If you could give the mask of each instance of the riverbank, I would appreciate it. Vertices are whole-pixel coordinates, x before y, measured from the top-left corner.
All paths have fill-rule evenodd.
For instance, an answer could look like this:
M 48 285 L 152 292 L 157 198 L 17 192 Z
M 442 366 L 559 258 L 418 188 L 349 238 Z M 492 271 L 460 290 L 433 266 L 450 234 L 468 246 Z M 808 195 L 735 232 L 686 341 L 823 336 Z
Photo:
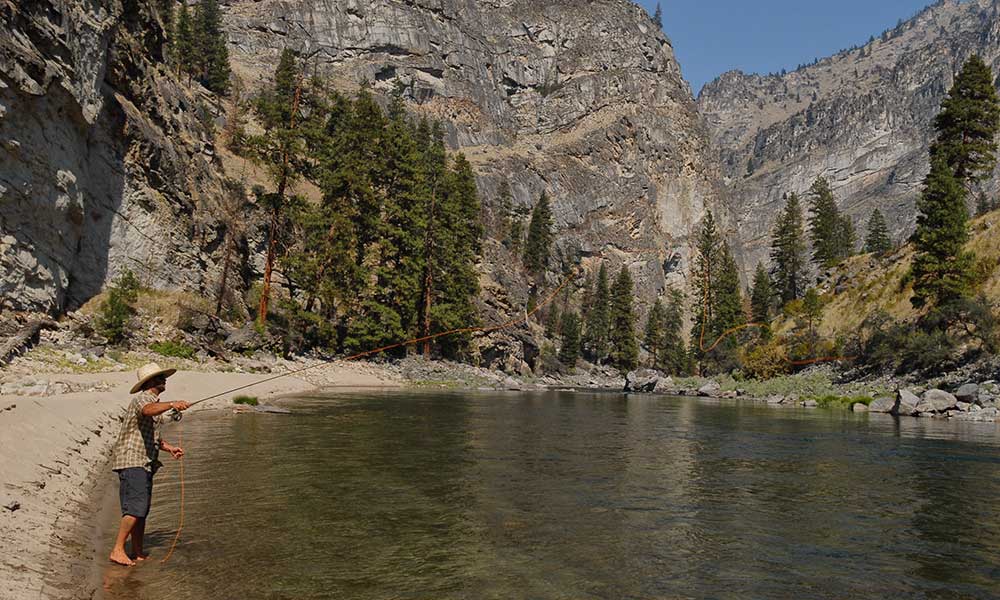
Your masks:
M 81 542 L 65 533 L 76 530 L 96 512 L 92 498 L 95 487 L 101 483 L 121 415 L 130 398 L 128 391 L 135 379 L 134 372 L 74 374 L 38 374 L 3 384 L 0 400 L 0 511 L 0 546 L 5 549 L 0 565 L 0 598 L 65 598 L 65 590 L 49 588 L 51 575 L 70 571 Z M 308 392 L 321 387 L 398 387 L 399 378 L 366 364 L 351 365 L 324 365 L 298 376 L 290 376 L 257 385 L 247 392 L 263 399 Z M 165 400 L 194 400 L 267 379 L 274 375 L 212 372 L 181 371 L 170 378 Z M 234 394 L 227 394 L 191 409 L 207 410 L 231 404 Z

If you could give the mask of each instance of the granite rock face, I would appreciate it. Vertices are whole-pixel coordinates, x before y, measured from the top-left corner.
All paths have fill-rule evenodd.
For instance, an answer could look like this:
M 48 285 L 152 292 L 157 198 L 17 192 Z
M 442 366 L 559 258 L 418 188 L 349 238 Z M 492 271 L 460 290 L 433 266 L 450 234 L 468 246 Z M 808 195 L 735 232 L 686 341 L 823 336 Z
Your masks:
M 281 49 L 289 46 L 308 58 L 310 69 L 329 75 L 339 88 L 350 91 L 366 81 L 381 96 L 402 88 L 410 110 L 445 121 L 450 146 L 465 153 L 477 171 L 487 228 L 494 241 L 485 243 L 484 288 L 500 312 L 525 303 L 529 289 L 526 280 L 511 268 L 515 260 L 502 245 L 502 193 L 508 185 L 515 208 L 529 209 L 545 189 L 551 196 L 558 245 L 548 269 L 550 286 L 567 265 L 581 258 L 588 265 L 603 256 L 613 270 L 627 264 L 636 282 L 640 314 L 669 282 L 682 284 L 689 263 L 691 234 L 709 207 L 725 222 L 729 221 L 717 171 L 708 150 L 708 137 L 668 40 L 642 9 L 628 0 L 578 2 L 567 0 L 345 0 L 231 0 L 224 8 L 234 70 L 252 86 L 271 75 Z
M 874 207 L 883 210 L 895 241 L 903 241 L 915 226 L 915 202 L 929 166 L 927 151 L 933 136 L 933 120 L 958 70 L 970 55 L 977 54 L 1000 73 L 1000 0 L 942 0 L 862 47 L 844 52 L 783 75 L 759 76 L 732 71 L 705 86 L 699 95 L 698 106 L 711 132 L 713 148 L 733 197 L 738 234 L 746 252 L 744 268 L 752 271 L 758 261 L 766 261 L 771 231 L 786 192 L 805 192 L 818 175 L 831 181 L 839 206 L 849 214 L 862 235 Z M 996 177 L 984 189 L 989 194 L 997 193 Z
M 132 269 L 147 286 L 198 291 L 217 276 L 212 254 L 220 239 L 221 225 L 212 217 L 221 182 L 212 160 L 210 138 L 196 115 L 210 109 L 211 98 L 184 89 L 162 69 L 163 31 L 150 3 L 131 0 L 64 2 L 53 0 L 0 0 L 0 309 L 31 310 L 55 313 L 80 305 L 93 296 L 123 268 Z

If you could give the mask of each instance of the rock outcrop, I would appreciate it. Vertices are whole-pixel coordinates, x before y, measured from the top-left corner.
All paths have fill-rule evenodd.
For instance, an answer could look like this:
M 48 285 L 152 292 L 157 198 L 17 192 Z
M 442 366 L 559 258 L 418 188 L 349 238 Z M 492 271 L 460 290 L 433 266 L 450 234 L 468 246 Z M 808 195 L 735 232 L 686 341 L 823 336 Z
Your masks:
M 698 106 L 711 132 L 713 147 L 733 195 L 736 229 L 747 253 L 744 268 L 752 271 L 757 261 L 766 260 L 771 231 L 786 192 L 805 192 L 818 175 L 830 180 L 839 203 L 862 233 L 873 208 L 879 207 L 885 215 L 894 239 L 901 242 L 915 226 L 915 202 L 928 167 L 927 150 L 933 135 L 933 120 L 959 68 L 970 55 L 977 53 L 997 72 L 1000 65 L 1000 2 L 993 0 L 942 0 L 867 44 L 782 75 L 759 76 L 733 71 L 706 85 L 699 95 Z M 995 177 L 985 191 L 994 195 L 998 186 Z
M 0 0 L 0 308 L 58 313 L 88 301 L 121 269 L 133 270 L 143 283 L 153 286 L 198 290 L 218 278 L 212 256 L 220 241 L 223 228 L 214 215 L 221 192 L 220 178 L 213 162 L 213 148 L 204 122 L 212 120 L 212 97 L 182 87 L 162 66 L 163 30 L 153 2 L 130 0 L 67 2 L 52 0 Z
M 367 81 L 377 94 L 402 89 L 411 111 L 445 121 L 450 147 L 463 151 L 476 168 L 490 239 L 485 245 L 485 287 L 503 309 L 525 304 L 529 290 L 525 280 L 510 267 L 517 262 L 499 242 L 503 235 L 504 191 L 509 187 L 514 208 L 530 209 L 545 189 L 552 199 L 558 247 L 550 265 L 550 284 L 574 260 L 610 259 L 612 269 L 626 263 L 637 283 L 640 313 L 669 282 L 682 283 L 690 255 L 689 236 L 709 207 L 725 221 L 729 215 L 721 200 L 717 173 L 707 150 L 707 135 L 667 39 L 642 8 L 626 0 L 579 2 L 567 0 L 431 0 L 348 2 L 325 0 L 232 0 L 224 9 L 235 71 L 251 85 L 271 75 L 282 48 L 291 47 L 307 58 L 310 70 L 329 75 L 337 86 L 348 91 Z

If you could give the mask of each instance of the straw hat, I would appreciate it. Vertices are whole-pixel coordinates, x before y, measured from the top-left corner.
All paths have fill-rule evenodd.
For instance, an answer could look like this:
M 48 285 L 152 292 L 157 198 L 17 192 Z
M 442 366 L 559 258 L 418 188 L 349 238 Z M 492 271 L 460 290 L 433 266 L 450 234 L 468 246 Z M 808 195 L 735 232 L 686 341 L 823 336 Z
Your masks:
M 138 382 L 131 388 L 130 393 L 135 394 L 150 380 L 160 375 L 168 377 L 175 373 L 177 369 L 162 369 L 157 363 L 148 363 L 137 370 Z

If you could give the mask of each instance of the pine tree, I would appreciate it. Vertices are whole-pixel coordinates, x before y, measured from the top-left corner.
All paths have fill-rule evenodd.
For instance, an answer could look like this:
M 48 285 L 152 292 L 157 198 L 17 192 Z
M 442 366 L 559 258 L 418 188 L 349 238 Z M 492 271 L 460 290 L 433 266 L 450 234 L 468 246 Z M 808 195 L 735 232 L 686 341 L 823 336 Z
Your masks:
M 683 292 L 672 287 L 668 293 L 668 299 L 663 318 L 660 359 L 660 366 L 663 370 L 672 375 L 685 375 L 691 371 L 689 355 L 682 336 L 685 298 Z
M 694 307 L 695 317 L 693 335 L 696 341 L 692 343 L 700 353 L 701 343 L 711 344 L 712 324 L 716 322 L 717 297 L 715 293 L 718 289 L 717 282 L 721 266 L 722 240 L 716 226 L 712 212 L 708 211 L 702 225 L 697 241 L 692 286 L 695 292 Z
M 714 320 L 711 324 L 713 334 L 717 336 L 728 330 L 746 323 L 746 316 L 744 312 L 737 265 L 727 242 L 723 242 L 720 266 L 715 284 L 715 301 Z
M 228 53 L 218 0 L 200 0 L 195 10 L 193 28 L 195 77 L 198 81 L 208 89 L 219 94 L 224 94 L 228 91 L 230 72 Z
M 1000 106 L 991 70 L 978 55 L 969 58 L 956 78 L 947 98 L 942 103 L 942 109 L 935 120 L 937 139 L 932 148 L 932 153 L 942 154 L 958 183 L 968 190 L 971 183 L 989 178 L 996 164 L 997 136 L 1000 129 Z
M 525 249 L 524 258 L 525 265 L 531 273 L 537 276 L 544 272 L 548 264 L 553 239 L 551 210 L 547 192 L 543 192 L 532 212 Z
M 875 209 L 869 219 L 867 233 L 865 241 L 865 251 L 880 256 L 888 252 L 892 249 L 892 242 L 888 232 L 888 228 L 883 215 L 880 210 Z
M 803 305 L 802 316 L 806 319 L 807 334 L 806 339 L 808 348 L 807 353 L 810 358 L 815 358 L 818 338 L 816 326 L 822 317 L 823 307 L 822 300 L 819 294 L 815 288 L 810 287 L 806 292 L 803 299 Z
M 776 224 L 771 247 L 771 256 L 773 267 L 773 279 L 777 294 L 783 304 L 801 297 L 804 291 L 806 277 L 805 250 L 802 212 L 798 197 L 792 193 L 788 198 L 786 207 L 780 216 Z
M 611 289 L 610 306 L 610 319 L 611 325 L 609 336 L 612 364 L 622 372 L 634 369 L 638 364 L 639 349 L 635 334 L 635 318 L 633 308 L 633 282 L 627 267 L 623 265 Z
M 918 212 L 917 227 L 912 239 L 917 251 L 913 264 L 914 295 L 910 302 L 918 309 L 930 304 L 943 305 L 965 296 L 969 290 L 969 275 L 973 262 L 973 256 L 963 249 L 968 238 L 966 198 L 965 191 L 949 165 L 947 155 L 941 151 L 932 156 L 931 170 L 924 182 L 924 189 L 917 203 Z
M 608 340 L 610 324 L 610 289 L 606 265 L 602 263 L 594 287 L 591 304 L 589 310 L 585 316 L 586 322 L 584 342 L 585 348 L 591 360 L 596 363 L 604 361 L 608 353 Z
M 180 7 L 177 12 L 171 44 L 171 59 L 177 74 L 185 73 L 190 74 L 194 66 L 194 55 L 195 49 L 193 28 L 190 14 L 187 4 L 187 0 L 181 0 Z
M 769 323 L 775 295 L 771 279 L 762 263 L 758 263 L 753 282 L 751 296 L 751 317 L 753 322 L 759 324 L 762 335 L 765 339 L 770 337 Z
M 663 339 L 663 331 L 664 309 L 662 301 L 657 297 L 648 315 L 644 333 L 644 344 L 650 355 L 650 366 L 656 368 L 659 364 L 662 357 L 661 346 Z
M 562 317 L 561 329 L 562 343 L 559 354 L 559 360 L 565 365 L 571 369 L 573 369 L 580 355 L 581 337 L 581 324 L 579 315 L 572 311 L 566 311 Z
M 662 31 L 663 27 L 663 18 L 662 5 L 658 1 L 655 10 L 654 21 L 660 28 Z
M 253 136 L 248 140 L 251 156 L 267 169 L 275 186 L 275 192 L 261 196 L 268 208 L 270 219 L 263 285 L 258 311 L 258 319 L 261 324 L 266 323 L 269 307 L 271 279 L 279 242 L 280 229 L 283 222 L 288 190 L 300 176 L 295 164 L 305 151 L 297 129 L 296 118 L 301 119 L 302 102 L 299 94 L 288 95 L 285 78 L 297 79 L 294 55 L 287 51 L 282 56 L 271 87 L 259 98 L 256 109 L 266 131 L 261 135 Z
M 813 258 L 821 267 L 828 268 L 834 266 L 852 254 L 855 243 L 853 225 L 848 217 L 841 215 L 834 199 L 831 187 L 825 178 L 819 177 L 810 188 L 811 204 L 811 214 L 809 218 L 810 233 L 814 248 Z
M 480 205 L 475 175 L 469 162 L 462 154 L 457 154 L 449 162 L 446 184 L 438 216 L 438 249 L 432 317 L 432 332 L 475 326 L 479 323 L 474 301 L 479 293 L 479 276 L 476 266 L 480 256 L 483 231 L 480 213 Z M 471 333 L 440 338 L 436 342 L 445 358 L 458 359 L 466 352 L 471 339 Z

